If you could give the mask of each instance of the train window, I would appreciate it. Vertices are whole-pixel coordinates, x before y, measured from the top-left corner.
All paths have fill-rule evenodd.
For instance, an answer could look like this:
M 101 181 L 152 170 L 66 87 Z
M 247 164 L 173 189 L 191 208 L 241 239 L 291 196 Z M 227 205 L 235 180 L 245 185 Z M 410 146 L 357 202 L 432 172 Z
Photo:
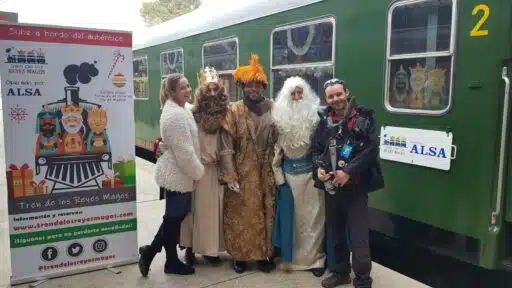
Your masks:
M 288 78 L 292 76 L 299 76 L 305 79 L 312 87 L 319 96 L 323 94 L 323 83 L 333 77 L 334 71 L 335 24 L 334 17 L 327 18 L 283 26 L 273 30 L 271 36 L 271 49 L 272 55 L 271 59 L 272 95 L 276 97 L 284 82 Z M 322 101 L 321 105 L 325 105 L 323 96 Z
M 424 114 L 437 115 L 444 114 L 451 106 L 452 75 L 455 25 L 455 1 L 449 0 L 422 0 L 417 1 L 399 1 L 392 5 L 389 12 L 388 19 L 387 64 L 385 101 L 386 107 L 389 111 L 416 114 Z
M 231 37 L 230 38 L 218 40 L 206 43 L 203 46 L 203 68 L 207 66 L 212 67 L 219 73 L 219 77 L 222 82 L 227 92 L 230 97 L 230 101 L 234 102 L 238 100 L 238 91 L 232 73 L 239 65 L 238 37 Z
M 203 67 L 209 66 L 214 68 L 220 73 L 231 72 L 238 67 L 238 38 L 232 38 L 228 39 L 222 40 L 203 44 Z
M 134 58 L 133 61 L 134 88 L 134 93 L 135 99 L 149 99 L 149 91 L 148 68 L 148 60 L 147 56 L 143 56 L 145 57 Z
M 164 79 L 169 75 L 173 73 L 179 73 L 184 74 L 184 58 L 183 49 L 179 48 L 180 49 L 176 49 L 162 52 L 160 55 L 160 64 L 161 78 Z

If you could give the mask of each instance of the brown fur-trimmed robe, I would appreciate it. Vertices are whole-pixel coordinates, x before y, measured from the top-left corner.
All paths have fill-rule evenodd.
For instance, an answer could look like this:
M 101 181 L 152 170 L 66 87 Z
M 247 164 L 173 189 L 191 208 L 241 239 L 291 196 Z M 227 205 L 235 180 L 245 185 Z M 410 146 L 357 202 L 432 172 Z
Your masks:
M 225 133 L 222 127 L 222 123 L 225 119 L 228 109 L 228 98 L 222 87 L 217 86 L 218 90 L 209 88 L 212 84 L 199 88 L 196 97 L 196 105 L 190 109 L 197 124 L 200 148 L 200 160 L 205 169 L 204 176 L 198 181 L 192 196 L 192 204 L 191 211 L 181 224 L 180 246 L 193 247 L 193 252 L 209 256 L 217 256 L 219 252 L 225 251 L 223 229 L 223 218 L 224 186 L 220 184 L 220 159 L 219 155 L 221 134 Z
M 277 140 L 277 131 L 274 126 L 270 111 L 272 103 L 267 100 L 259 104 L 263 114 L 259 116 L 249 110 L 242 100 L 231 104 L 224 127 L 228 132 L 221 137 L 221 159 L 224 163 L 223 181 L 237 180 L 240 186 L 240 192 L 235 192 L 227 189 L 224 196 L 224 233 L 227 252 L 232 256 L 234 260 L 243 261 L 262 260 L 272 256 L 273 250 L 271 239 L 274 215 L 275 181 L 272 168 L 272 162 L 274 155 L 274 146 Z

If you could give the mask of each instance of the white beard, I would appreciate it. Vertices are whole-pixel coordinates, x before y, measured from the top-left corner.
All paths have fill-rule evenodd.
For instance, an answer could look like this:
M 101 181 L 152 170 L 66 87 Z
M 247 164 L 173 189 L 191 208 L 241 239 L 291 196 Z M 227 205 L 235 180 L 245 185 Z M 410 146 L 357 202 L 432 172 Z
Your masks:
M 276 102 L 272 110 L 272 115 L 279 132 L 279 142 L 282 146 L 286 146 L 292 148 L 297 148 L 306 145 L 310 146 L 311 136 L 315 129 L 319 121 L 318 108 L 319 104 L 319 100 L 312 90 L 309 86 L 299 85 L 304 89 L 303 98 L 299 101 L 293 101 L 291 98 L 291 91 L 296 87 L 293 85 L 290 89 L 290 85 L 285 85 L 280 93 Z M 292 82 L 292 84 L 297 84 Z
M 318 123 L 319 118 L 316 106 L 306 102 L 302 103 L 292 103 L 292 107 L 275 107 L 275 118 L 277 127 L 279 130 L 279 141 L 282 146 L 288 146 L 292 148 L 296 148 L 310 144 L 311 136 Z
M 79 132 L 83 125 L 83 119 L 81 114 L 77 114 L 73 113 L 71 114 L 66 114 L 64 117 L 63 115 L 63 119 L 70 118 L 76 118 L 80 120 L 80 124 L 78 125 L 71 125 L 67 124 L 67 125 L 62 122 L 65 130 L 66 132 L 71 134 L 75 134 Z

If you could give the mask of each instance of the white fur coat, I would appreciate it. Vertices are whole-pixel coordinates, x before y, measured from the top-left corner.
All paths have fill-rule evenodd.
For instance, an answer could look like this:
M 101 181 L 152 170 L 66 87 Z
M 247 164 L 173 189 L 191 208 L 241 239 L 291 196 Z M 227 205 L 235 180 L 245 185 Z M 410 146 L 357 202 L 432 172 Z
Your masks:
M 160 133 L 163 141 L 167 147 L 161 156 L 158 158 L 155 169 L 155 180 L 158 185 L 169 190 L 179 192 L 189 192 L 193 191 L 194 181 L 200 180 L 204 173 L 204 167 L 200 161 L 200 150 L 197 126 L 190 110 L 180 106 L 173 101 L 169 99 L 165 104 L 160 117 Z

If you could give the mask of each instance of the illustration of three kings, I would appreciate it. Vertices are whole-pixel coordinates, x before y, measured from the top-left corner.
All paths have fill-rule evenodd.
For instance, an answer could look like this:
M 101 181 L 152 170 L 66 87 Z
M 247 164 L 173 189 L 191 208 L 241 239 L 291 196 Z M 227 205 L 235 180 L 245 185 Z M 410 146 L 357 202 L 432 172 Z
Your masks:
M 90 110 L 86 110 L 76 105 L 70 104 L 66 104 L 58 112 L 50 112 L 46 104 L 43 110 L 37 116 L 37 120 L 35 132 L 37 136 L 36 141 L 36 156 L 43 155 L 77 155 L 87 153 L 95 153 L 110 152 L 110 143 L 106 128 L 108 116 L 105 109 L 95 107 Z M 85 127 L 84 119 L 87 119 L 88 129 Z
M 195 263 L 195 253 L 200 254 L 207 262 L 216 263 L 220 262 L 219 252 L 227 251 L 233 259 L 233 269 L 238 273 L 243 273 L 247 268 L 248 262 L 256 262 L 258 269 L 267 272 L 276 269 L 274 247 L 280 247 L 280 258 L 285 261 L 279 267 L 288 270 L 310 270 L 318 278 L 325 272 L 326 256 L 324 248 L 324 195 L 313 186 L 312 171 L 312 161 L 309 154 L 310 138 L 319 121 L 319 98 L 307 83 L 299 77 L 292 77 L 286 80 L 276 102 L 266 99 L 262 95 L 268 84 L 267 77 L 257 55 L 253 54 L 249 65 L 240 67 L 233 73 L 235 81 L 243 91 L 243 100 L 231 103 L 213 68 L 207 67 L 198 74 L 198 87 L 193 105 L 187 103 L 186 109 L 191 112 L 197 123 L 201 150 L 200 158 L 205 168 L 205 175 L 196 184 L 193 196 L 191 211 L 182 223 L 179 242 L 180 247 L 186 248 L 185 261 L 189 266 Z M 159 138 L 157 142 L 157 156 L 168 148 Z M 288 198 L 276 199 L 276 194 L 288 195 Z M 286 188 L 287 193 L 275 193 Z

